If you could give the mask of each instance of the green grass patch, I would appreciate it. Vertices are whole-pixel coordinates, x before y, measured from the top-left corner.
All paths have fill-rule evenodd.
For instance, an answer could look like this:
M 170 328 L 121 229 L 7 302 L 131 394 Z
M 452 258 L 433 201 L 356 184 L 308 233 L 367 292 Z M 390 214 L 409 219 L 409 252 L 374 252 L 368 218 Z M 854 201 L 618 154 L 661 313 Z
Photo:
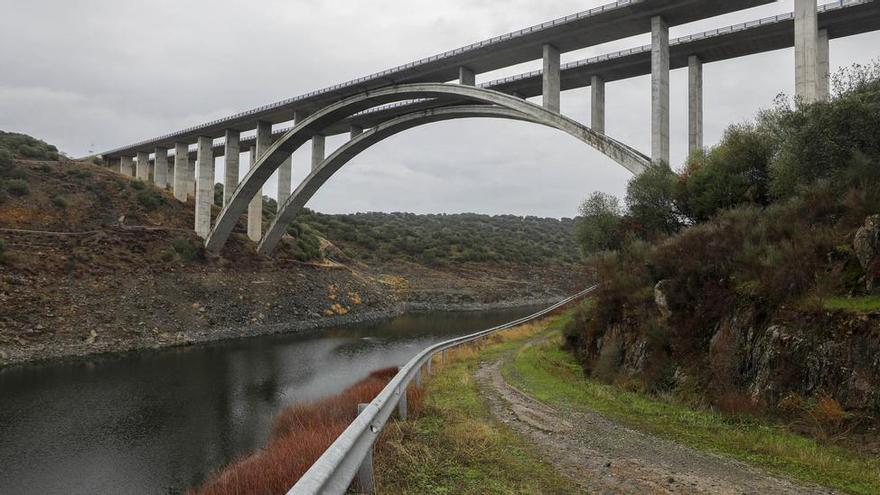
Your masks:
M 855 297 L 851 298 L 843 297 L 831 297 L 823 299 L 822 303 L 824 308 L 828 310 L 841 310 L 853 312 L 863 312 L 880 311 L 880 296 L 876 295 L 871 296 Z
M 559 333 L 554 331 L 551 339 L 542 344 L 521 348 L 515 358 L 503 371 L 507 380 L 540 400 L 556 406 L 580 408 L 596 412 L 616 422 L 702 450 L 733 457 L 776 473 L 857 494 L 880 494 L 880 460 L 866 457 L 842 448 L 824 445 L 814 440 L 793 433 L 780 426 L 769 425 L 758 420 L 724 415 L 708 410 L 693 410 L 670 399 L 625 391 L 618 387 L 602 384 L 585 377 L 581 367 L 571 354 L 560 349 Z
M 477 353 L 469 353 L 441 368 L 427 383 L 425 410 L 420 417 L 404 422 L 391 422 L 386 428 L 383 441 L 376 456 L 377 492 L 384 494 L 500 494 L 523 493 L 562 494 L 580 493 L 578 487 L 547 464 L 537 459 L 515 433 L 495 420 L 479 395 L 473 378 L 478 362 Z M 491 347 L 490 353 L 496 353 L 512 344 L 506 343 Z

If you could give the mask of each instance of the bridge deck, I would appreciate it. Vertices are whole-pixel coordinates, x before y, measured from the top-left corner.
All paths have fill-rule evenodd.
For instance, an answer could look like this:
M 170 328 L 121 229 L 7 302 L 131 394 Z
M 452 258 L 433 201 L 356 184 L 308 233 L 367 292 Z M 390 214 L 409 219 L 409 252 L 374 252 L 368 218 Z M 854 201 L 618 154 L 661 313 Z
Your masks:
M 688 55 L 697 55 L 707 63 L 792 47 L 794 40 L 794 21 L 793 14 L 789 13 L 674 39 L 670 44 L 670 67 L 674 69 L 686 67 Z M 562 66 L 562 89 L 567 90 L 590 86 L 591 75 L 598 75 L 608 82 L 651 74 L 650 45 L 635 48 L 570 63 Z M 828 30 L 830 38 L 839 38 L 880 29 L 880 0 L 842 0 L 819 7 L 819 28 Z M 351 124 L 367 128 L 410 112 L 454 104 L 450 101 L 440 102 L 434 100 L 390 105 L 359 114 L 327 130 L 328 135 L 347 133 Z M 481 86 L 511 94 L 516 93 L 525 97 L 534 97 L 542 94 L 542 74 L 540 70 L 481 84 Z M 254 138 L 246 137 L 241 140 L 242 151 L 254 144 Z M 221 141 L 214 148 L 215 156 L 223 156 L 224 150 Z M 281 134 L 288 129 L 279 129 L 275 134 Z
M 675 26 L 769 3 L 774 0 L 639 0 L 621 0 L 616 2 L 476 43 L 368 76 L 159 137 L 106 152 L 103 156 L 110 157 L 134 154 L 139 151 L 152 152 L 156 146 L 171 148 L 177 141 L 194 143 L 199 136 L 221 137 L 226 129 L 253 130 L 259 120 L 275 124 L 291 120 L 294 111 L 301 110 L 307 111 L 323 107 L 329 103 L 368 90 L 395 84 L 417 82 L 443 82 L 458 79 L 458 67 L 465 66 L 479 73 L 486 72 L 541 58 L 541 49 L 544 44 L 553 44 L 564 52 L 575 50 L 649 32 L 651 17 L 662 14 L 668 25 Z

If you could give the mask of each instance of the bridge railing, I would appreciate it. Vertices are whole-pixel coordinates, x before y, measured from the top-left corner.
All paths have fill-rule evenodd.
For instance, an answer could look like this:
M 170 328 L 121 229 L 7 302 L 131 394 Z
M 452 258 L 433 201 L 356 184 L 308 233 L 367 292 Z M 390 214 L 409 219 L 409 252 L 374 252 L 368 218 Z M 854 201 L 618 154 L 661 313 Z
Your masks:
M 421 372 L 422 368 L 432 360 L 435 355 L 453 348 L 476 341 L 500 331 L 524 324 L 546 316 L 554 311 L 595 291 L 598 286 L 593 286 L 532 315 L 482 331 L 436 344 L 422 351 L 407 363 L 370 404 L 366 406 L 349 426 L 300 479 L 287 495 L 345 494 L 366 459 L 371 459 L 373 446 L 393 412 L 402 405 L 405 411 L 406 392 L 409 385 Z

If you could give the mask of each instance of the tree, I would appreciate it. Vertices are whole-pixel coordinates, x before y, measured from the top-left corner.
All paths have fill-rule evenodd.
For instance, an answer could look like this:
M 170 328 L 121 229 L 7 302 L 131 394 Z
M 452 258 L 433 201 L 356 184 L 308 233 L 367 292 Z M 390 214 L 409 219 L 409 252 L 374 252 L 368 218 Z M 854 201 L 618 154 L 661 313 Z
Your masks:
M 772 135 L 762 127 L 750 124 L 731 126 L 726 130 L 721 142 L 707 153 L 692 155 L 687 168 L 681 179 L 676 203 L 679 211 L 695 222 L 705 222 L 721 210 L 745 204 L 765 205 L 769 204 L 769 166 L 776 150 L 775 141 Z
M 579 215 L 575 228 L 575 236 L 584 255 L 589 256 L 602 251 L 610 251 L 619 249 L 623 241 L 621 229 L 623 212 L 617 197 L 600 192 L 595 192 L 582 203 L 579 209 Z
M 630 181 L 627 190 L 626 202 L 630 216 L 642 230 L 644 235 L 649 239 L 662 235 L 672 234 L 680 230 L 684 223 L 683 218 L 676 206 L 676 196 L 679 178 L 666 163 L 652 164 L 641 174 Z

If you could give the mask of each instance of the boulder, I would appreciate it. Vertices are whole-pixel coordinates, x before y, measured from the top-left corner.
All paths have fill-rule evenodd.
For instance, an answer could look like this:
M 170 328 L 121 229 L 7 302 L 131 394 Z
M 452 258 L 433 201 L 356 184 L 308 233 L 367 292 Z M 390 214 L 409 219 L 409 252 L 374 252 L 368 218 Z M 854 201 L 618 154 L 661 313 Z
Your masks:
M 853 243 L 854 251 L 862 267 L 866 272 L 866 284 L 869 291 L 874 288 L 880 274 L 880 240 L 880 215 L 874 215 L 867 218 L 864 226 L 859 229 L 855 235 Z

